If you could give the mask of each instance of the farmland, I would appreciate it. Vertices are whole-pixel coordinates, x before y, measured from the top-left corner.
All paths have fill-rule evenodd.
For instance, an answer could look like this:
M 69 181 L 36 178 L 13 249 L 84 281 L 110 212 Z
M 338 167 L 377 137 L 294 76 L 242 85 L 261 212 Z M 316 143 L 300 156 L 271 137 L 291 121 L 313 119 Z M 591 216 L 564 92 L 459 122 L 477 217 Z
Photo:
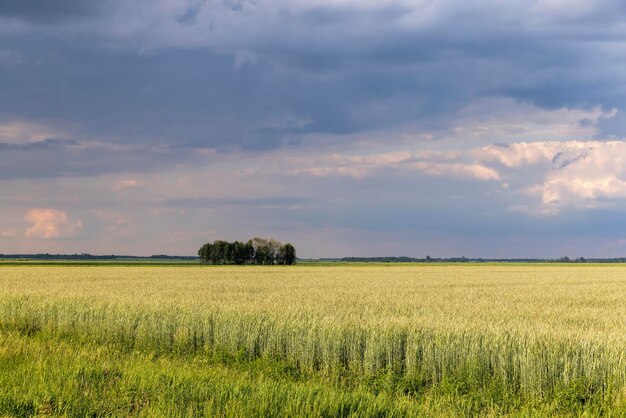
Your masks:
M 595 415 L 622 416 L 626 414 L 626 267 L 618 265 L 444 265 L 246 266 L 88 265 L 0 265 L 0 415 L 103 415 L 340 416 Z

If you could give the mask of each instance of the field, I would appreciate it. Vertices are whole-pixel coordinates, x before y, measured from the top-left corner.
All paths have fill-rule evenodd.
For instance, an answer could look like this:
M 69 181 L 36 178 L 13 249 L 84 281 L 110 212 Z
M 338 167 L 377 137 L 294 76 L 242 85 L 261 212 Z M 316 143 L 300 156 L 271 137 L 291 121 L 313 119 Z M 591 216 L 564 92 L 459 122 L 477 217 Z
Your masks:
M 617 265 L 375 265 L 260 267 L 65 265 L 25 265 L 0 265 L 0 416 L 104 416 L 502 416 L 626 416 L 626 267 Z

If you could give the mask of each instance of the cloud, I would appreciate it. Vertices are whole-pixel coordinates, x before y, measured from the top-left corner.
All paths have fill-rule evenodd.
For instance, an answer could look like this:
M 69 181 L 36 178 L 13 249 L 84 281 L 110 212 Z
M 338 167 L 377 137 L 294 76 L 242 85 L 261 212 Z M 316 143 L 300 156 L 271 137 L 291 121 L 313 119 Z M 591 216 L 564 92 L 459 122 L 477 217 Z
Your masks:
M 386 168 L 396 168 L 404 165 L 414 159 L 414 156 L 411 152 L 405 151 L 381 153 L 363 155 L 343 155 L 339 154 L 323 155 L 318 154 L 315 158 L 307 157 L 292 157 L 286 161 L 292 166 L 288 169 L 288 173 L 297 175 L 302 174 L 323 177 L 335 175 L 345 175 L 357 178 L 362 178 L 378 170 Z
M 115 184 L 114 189 L 115 192 L 120 192 L 128 190 L 136 187 L 139 186 L 139 181 L 135 179 L 122 179 L 124 180 L 120 180 Z
M 542 201 L 545 206 L 557 208 L 571 206 L 584 208 L 611 205 L 616 201 L 626 198 L 626 142 L 613 141 L 604 143 L 600 142 L 588 143 L 583 147 L 576 143 L 565 144 L 559 154 L 555 155 L 552 168 L 547 174 L 542 187 Z
M 566 144 L 559 142 L 534 142 L 530 143 L 522 142 L 524 143 L 501 144 L 491 145 L 480 148 L 470 150 L 469 154 L 475 158 L 487 162 L 496 162 L 508 168 L 518 168 L 531 165 L 535 165 L 552 161 Z M 582 141 L 579 145 L 585 147 Z
M 1 77 L 7 81 L 0 113 L 24 115 L 36 120 L 62 120 L 77 124 L 83 131 L 80 136 L 48 135 L 44 138 L 79 138 L 138 145 L 157 142 L 175 145 L 191 143 L 224 151 L 264 151 L 289 146 L 317 146 L 320 138 L 344 143 L 372 131 L 388 133 L 403 127 L 413 128 L 414 137 L 427 133 L 438 139 L 445 136 L 486 142 L 505 141 L 564 140 L 610 134 L 616 127 L 598 125 L 612 108 L 626 108 L 620 89 L 624 74 L 615 40 L 620 40 L 619 15 L 624 9 L 612 1 L 566 8 L 561 3 L 512 1 L 496 5 L 486 0 L 474 2 L 448 1 L 437 2 L 400 0 L 380 2 L 328 1 L 240 1 L 236 2 L 155 0 L 86 2 L 66 0 L 38 8 L 35 1 L 4 1 L 4 15 L 28 24 L 12 37 L 11 49 L 41 64 L 7 70 Z M 580 11 L 578 18 L 559 19 L 574 9 Z M 379 136 L 379 143 L 387 142 L 387 135 Z M 593 25 L 582 18 L 596 19 Z M 608 7 L 615 13 L 601 13 Z
M 0 142 L 0 151 L 20 151 L 54 149 L 60 149 L 70 147 L 75 147 L 83 145 L 77 141 L 73 140 L 59 139 L 46 139 L 41 141 L 31 142 L 17 144 L 13 143 L 8 143 Z
M 36 0 L 2 0 L 0 3 L 0 17 L 22 20 L 31 23 L 43 24 L 60 23 L 73 20 L 77 18 L 95 15 L 101 7 L 102 3 L 107 3 L 107 1 L 80 0 L 57 0 L 49 2 L 40 2 Z
M 479 141 L 520 142 L 527 140 L 542 140 L 547 138 L 552 141 L 567 141 L 573 138 L 584 139 L 594 139 L 600 132 L 599 125 L 607 120 L 614 118 L 619 112 L 616 108 L 606 110 L 599 106 L 588 108 L 577 108 L 561 107 L 553 109 L 546 109 L 531 103 L 524 102 L 501 96 L 490 96 L 476 99 L 460 110 L 450 125 L 446 135 L 475 143 Z
M 23 63 L 24 61 L 20 54 L 13 50 L 3 49 L 0 45 L 0 67 L 4 65 L 18 65 Z
M 541 214 L 555 214 L 566 208 L 592 208 L 612 205 L 626 197 L 626 141 L 586 141 L 540 142 L 520 143 L 496 146 L 488 146 L 468 151 L 473 157 L 486 162 L 497 163 L 510 169 L 517 170 L 533 167 L 543 173 L 543 179 L 540 183 L 527 186 L 524 192 L 531 196 L 537 196 L 540 200 L 540 207 L 536 209 Z M 514 172 L 509 175 L 515 176 Z
M 377 170 L 385 168 L 392 168 L 400 166 L 412 160 L 415 157 L 408 151 L 383 153 L 364 155 L 342 155 L 338 154 L 324 155 L 319 156 L 314 160 L 309 157 L 302 158 L 298 157 L 290 159 L 290 164 L 297 166 L 287 170 L 291 174 L 304 174 L 321 177 L 336 175 L 345 175 L 357 178 L 362 178 Z
M 263 209 L 299 209 L 311 199 L 293 196 L 267 196 L 265 197 L 251 197 L 247 198 L 239 197 L 201 197 L 191 198 L 169 199 L 158 202 L 166 207 L 191 208 L 207 208 L 221 206 L 234 206 L 249 207 Z
M 449 176 L 453 177 L 486 181 L 491 180 L 500 180 L 500 175 L 495 169 L 478 164 L 447 163 L 419 162 L 414 164 L 414 167 L 418 170 L 433 176 Z
M 17 234 L 15 230 L 13 229 L 9 229 L 5 230 L 0 230 L 0 237 L 7 238 L 15 237 Z
M 25 232 L 25 236 L 29 238 L 34 238 L 47 239 L 68 237 L 73 235 L 82 228 L 82 221 L 71 222 L 65 212 L 56 209 L 48 208 L 36 208 L 28 211 L 25 217 L 26 221 L 32 224 Z
M 78 24 L 87 16 L 98 14 L 105 24 L 109 19 L 117 23 L 106 28 L 107 36 L 139 43 L 146 47 L 208 47 L 229 51 L 248 51 L 265 56 L 292 55 L 302 46 L 308 46 L 310 54 L 322 59 L 333 56 L 378 55 L 388 58 L 419 60 L 419 53 L 435 54 L 438 49 L 443 53 L 472 44 L 479 53 L 486 54 L 486 48 L 480 48 L 479 42 L 487 42 L 489 33 L 497 32 L 503 37 L 513 38 L 511 28 L 532 34 L 553 27 L 552 31 L 558 33 L 590 20 L 604 23 L 604 27 L 598 25 L 597 32 L 619 24 L 619 16 L 624 9 L 619 2 L 609 0 L 565 2 L 552 0 L 514 1 L 498 4 L 488 0 L 474 1 L 471 5 L 459 0 L 450 0 L 437 2 L 398 0 L 380 2 L 331 0 L 313 2 L 306 0 L 286 2 L 280 0 L 258 1 L 205 1 L 139 0 L 131 4 L 123 1 L 96 2 L 92 1 L 65 0 L 46 7 L 36 7 L 37 1 L 5 1 L 4 13 L 31 21 L 42 20 L 49 21 L 61 15 L 69 16 Z M 412 49 L 402 41 L 412 37 L 416 44 Z M 491 48 L 503 54 L 505 49 Z M 152 31 L 155 26 L 161 29 L 156 32 Z M 385 51 L 384 46 L 390 46 L 391 50 Z M 103 2 L 107 7 L 98 7 Z M 434 46 L 428 48 L 428 41 Z
M 72 137 L 85 134 L 62 126 L 58 127 L 54 122 L 47 123 L 14 118 L 0 123 L 0 180 L 32 178 L 70 177 L 121 172 L 127 173 L 148 172 L 183 163 L 190 165 L 216 157 L 216 152 L 203 146 L 177 146 L 167 143 L 120 143 L 85 137 L 79 140 Z M 132 183 L 133 179 L 123 179 L 114 186 L 115 192 L 139 185 Z
M 321 156 L 316 159 L 308 158 L 292 158 L 290 162 L 298 167 L 288 169 L 288 173 L 297 175 L 302 174 L 318 177 L 339 176 L 348 176 L 357 179 L 363 179 L 368 176 L 380 174 L 382 170 L 390 170 L 400 171 L 404 173 L 419 172 L 432 176 L 439 176 L 460 179 L 481 180 L 479 181 L 500 180 L 500 176 L 497 170 L 478 163 L 457 161 L 465 156 L 459 150 L 439 151 L 429 151 L 424 150 L 415 152 L 403 151 L 363 155 L 345 155 L 333 154 L 329 156 Z
M 53 138 L 58 138 L 66 136 L 63 130 L 53 127 L 45 123 L 21 119 L 12 118 L 0 122 L 0 143 L 18 145 L 25 145 L 31 143 L 40 143 Z
M 512 196 L 523 196 L 526 202 L 512 204 L 511 208 L 524 208 L 528 212 L 546 214 L 558 214 L 564 209 L 585 209 L 614 206 L 626 197 L 626 141 L 591 141 L 544 141 L 498 144 L 466 149 L 402 151 L 356 155 L 309 153 L 304 157 L 279 158 L 275 163 L 268 165 L 280 171 L 284 170 L 293 175 L 302 175 L 322 178 L 343 176 L 361 180 L 371 177 L 381 178 L 409 176 L 417 172 L 444 179 L 496 182 L 499 188 L 493 190 Z M 258 170 L 252 174 L 260 175 Z
M 102 209 L 96 209 L 92 211 L 101 227 L 97 233 L 104 240 L 111 240 L 122 239 L 127 240 L 137 238 L 140 232 L 140 222 L 128 216 L 128 213 L 120 212 L 118 210 Z
M 107 252 L 122 244 L 126 250 L 140 242 L 170 243 L 171 231 L 213 231 L 218 234 L 254 235 L 259 227 L 311 238 L 310 248 L 324 248 L 339 235 L 310 235 L 311 230 L 353 231 L 345 245 L 376 246 L 365 243 L 363 230 L 378 228 L 371 236 L 399 242 L 399 231 L 431 231 L 426 245 L 449 245 L 460 233 L 479 240 L 487 234 L 568 233 L 584 215 L 589 231 L 601 221 L 591 216 L 610 207 L 619 212 L 624 206 L 621 148 L 603 141 L 621 141 L 626 135 L 626 66 L 623 48 L 625 5 L 617 0 L 412 1 L 300 0 L 229 1 L 205 0 L 58 0 L 41 5 L 37 0 L 0 0 L 0 183 L 0 212 L 15 212 L 5 226 L 17 225 L 31 207 L 64 208 L 71 197 L 74 210 L 85 214 L 85 226 L 70 244 L 85 238 L 85 247 L 105 248 L 101 237 L 108 234 Z M 56 218 L 47 228 L 30 223 L 36 234 L 68 235 L 76 220 Z M 20 238 L 26 248 L 65 248 L 68 242 Z M 522 216 L 506 210 L 517 207 L 531 213 L 562 214 L 557 218 Z M 104 209 L 121 215 L 106 221 L 93 213 Z M 280 201 L 280 196 L 299 196 L 307 201 Z M 494 237 L 491 248 L 502 248 Z M 199 217 L 183 212 L 203 212 Z

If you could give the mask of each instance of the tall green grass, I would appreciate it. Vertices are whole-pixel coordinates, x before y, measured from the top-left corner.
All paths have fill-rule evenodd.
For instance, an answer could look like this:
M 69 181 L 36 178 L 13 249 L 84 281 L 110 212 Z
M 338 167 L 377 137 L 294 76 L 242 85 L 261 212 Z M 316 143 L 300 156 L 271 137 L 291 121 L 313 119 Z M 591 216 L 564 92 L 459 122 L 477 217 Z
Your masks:
M 67 345 L 69 351 L 97 346 L 121 356 L 176 359 L 183 364 L 200 359 L 212 359 L 211 370 L 234 359 L 245 366 L 265 362 L 281 367 L 282 388 L 309 407 L 298 406 L 311 415 L 337 415 L 330 405 L 351 403 L 340 397 L 330 401 L 324 412 L 309 409 L 319 401 L 315 387 L 331 390 L 323 383 L 332 383 L 336 392 L 353 394 L 401 408 L 378 411 L 383 415 L 419 412 L 424 399 L 448 399 L 447 408 L 465 413 L 504 411 L 519 412 L 530 405 L 545 412 L 618 414 L 626 411 L 626 269 L 622 267 L 488 266 L 456 267 L 401 266 L 397 267 L 331 268 L 302 267 L 290 268 L 252 267 L 203 268 L 131 267 L 7 267 L 0 269 L 0 329 L 4 335 L 18 336 L 26 344 L 40 344 L 46 341 Z M 234 382 L 226 372 L 218 379 L 220 386 L 245 387 L 250 377 Z M 253 396 L 263 387 L 253 385 L 249 402 L 265 404 Z M 267 389 L 266 396 L 282 400 L 279 389 Z M 290 392 L 297 387 L 305 391 L 298 396 Z M 77 378 L 70 373 L 65 380 L 73 382 Z M 212 403 L 210 395 L 198 404 Z M 139 369 L 153 367 L 144 363 Z

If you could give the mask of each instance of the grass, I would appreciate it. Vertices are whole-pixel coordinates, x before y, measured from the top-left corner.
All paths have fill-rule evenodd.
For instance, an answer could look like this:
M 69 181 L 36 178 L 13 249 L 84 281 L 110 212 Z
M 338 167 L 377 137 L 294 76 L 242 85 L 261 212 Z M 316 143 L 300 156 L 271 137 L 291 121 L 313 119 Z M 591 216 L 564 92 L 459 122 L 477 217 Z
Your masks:
M 0 266 L 0 371 L 0 414 L 19 416 L 38 414 L 78 416 L 94 415 L 347 416 L 517 416 L 626 415 L 626 266 L 501 265 L 444 265 L 241 267 L 157 266 Z

